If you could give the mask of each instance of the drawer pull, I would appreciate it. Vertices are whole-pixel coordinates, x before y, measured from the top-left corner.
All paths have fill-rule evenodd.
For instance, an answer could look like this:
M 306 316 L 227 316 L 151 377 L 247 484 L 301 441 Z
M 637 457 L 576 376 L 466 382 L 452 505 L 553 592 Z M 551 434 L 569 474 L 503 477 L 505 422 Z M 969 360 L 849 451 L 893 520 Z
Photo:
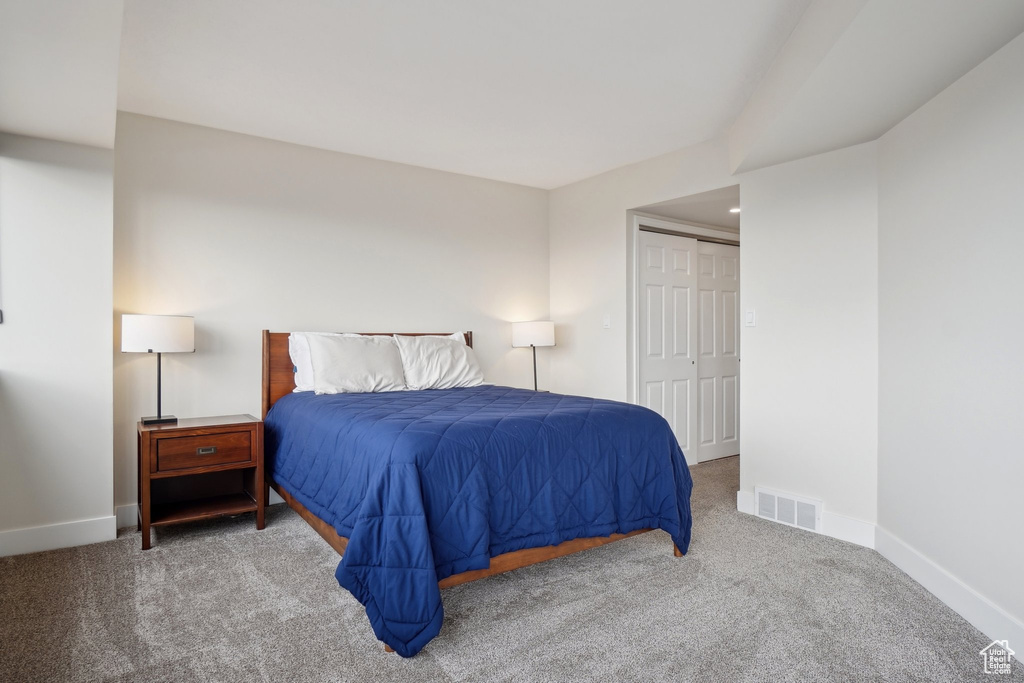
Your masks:
M 200 447 L 196 449 L 197 455 L 211 455 L 217 452 L 217 447 Z

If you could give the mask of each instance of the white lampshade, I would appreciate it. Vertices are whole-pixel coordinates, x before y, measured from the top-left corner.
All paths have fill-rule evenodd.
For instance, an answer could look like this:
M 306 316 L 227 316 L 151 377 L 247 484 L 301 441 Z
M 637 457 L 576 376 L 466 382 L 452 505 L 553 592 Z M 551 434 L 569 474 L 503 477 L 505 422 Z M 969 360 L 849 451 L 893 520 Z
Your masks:
M 512 323 L 512 347 L 543 346 L 555 346 L 554 323 L 550 321 L 534 321 L 532 322 L 520 322 Z
M 158 353 L 195 352 L 194 331 L 194 318 L 189 316 L 138 315 L 126 314 L 122 316 L 122 352 Z

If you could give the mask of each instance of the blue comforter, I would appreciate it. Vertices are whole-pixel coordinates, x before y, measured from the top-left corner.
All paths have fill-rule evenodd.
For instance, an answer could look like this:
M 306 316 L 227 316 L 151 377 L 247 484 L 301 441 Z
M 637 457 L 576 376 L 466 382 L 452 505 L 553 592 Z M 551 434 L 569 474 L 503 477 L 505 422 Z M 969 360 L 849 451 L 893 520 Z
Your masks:
M 318 396 L 310 392 L 287 395 L 276 403 L 265 419 L 268 474 L 285 490 L 349 541 L 335 576 L 364 606 L 377 637 L 405 657 L 413 656 L 440 631 L 444 613 L 437 581 L 459 572 L 488 567 L 490 558 L 505 552 L 651 527 L 666 530 L 680 550 L 687 551 L 691 532 L 690 497 L 692 483 L 685 459 L 667 422 L 654 411 L 624 403 L 493 386 L 475 388 Z

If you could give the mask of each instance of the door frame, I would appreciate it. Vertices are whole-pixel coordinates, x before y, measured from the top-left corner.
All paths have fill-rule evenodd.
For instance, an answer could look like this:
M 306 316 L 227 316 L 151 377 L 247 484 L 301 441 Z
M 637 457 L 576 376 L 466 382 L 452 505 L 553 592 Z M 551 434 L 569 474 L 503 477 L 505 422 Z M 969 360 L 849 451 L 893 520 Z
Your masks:
M 627 318 L 629 322 L 629 329 L 627 335 L 627 402 L 640 406 L 639 338 L 639 282 L 640 270 L 638 261 L 639 257 L 639 238 L 641 227 L 652 228 L 657 232 L 736 245 L 740 246 L 740 233 L 661 218 L 657 218 L 638 212 L 628 211 L 627 272 Z

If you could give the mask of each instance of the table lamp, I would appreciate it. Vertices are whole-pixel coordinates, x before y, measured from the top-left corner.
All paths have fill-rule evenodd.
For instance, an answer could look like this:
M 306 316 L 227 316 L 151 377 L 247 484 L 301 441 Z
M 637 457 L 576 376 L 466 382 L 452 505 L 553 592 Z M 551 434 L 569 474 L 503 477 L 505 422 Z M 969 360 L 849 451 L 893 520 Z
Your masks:
M 194 318 L 189 316 L 142 315 L 126 314 L 122 316 L 122 352 L 131 353 L 157 353 L 157 416 L 142 417 L 142 423 L 148 425 L 177 423 L 177 418 L 172 415 L 163 415 L 161 399 L 162 387 L 161 369 L 162 353 L 194 352 Z
M 512 347 L 532 347 L 533 353 L 534 387 L 537 391 L 536 347 L 540 346 L 545 347 L 555 346 L 554 323 L 549 321 L 535 321 L 531 322 L 517 322 L 512 324 Z

